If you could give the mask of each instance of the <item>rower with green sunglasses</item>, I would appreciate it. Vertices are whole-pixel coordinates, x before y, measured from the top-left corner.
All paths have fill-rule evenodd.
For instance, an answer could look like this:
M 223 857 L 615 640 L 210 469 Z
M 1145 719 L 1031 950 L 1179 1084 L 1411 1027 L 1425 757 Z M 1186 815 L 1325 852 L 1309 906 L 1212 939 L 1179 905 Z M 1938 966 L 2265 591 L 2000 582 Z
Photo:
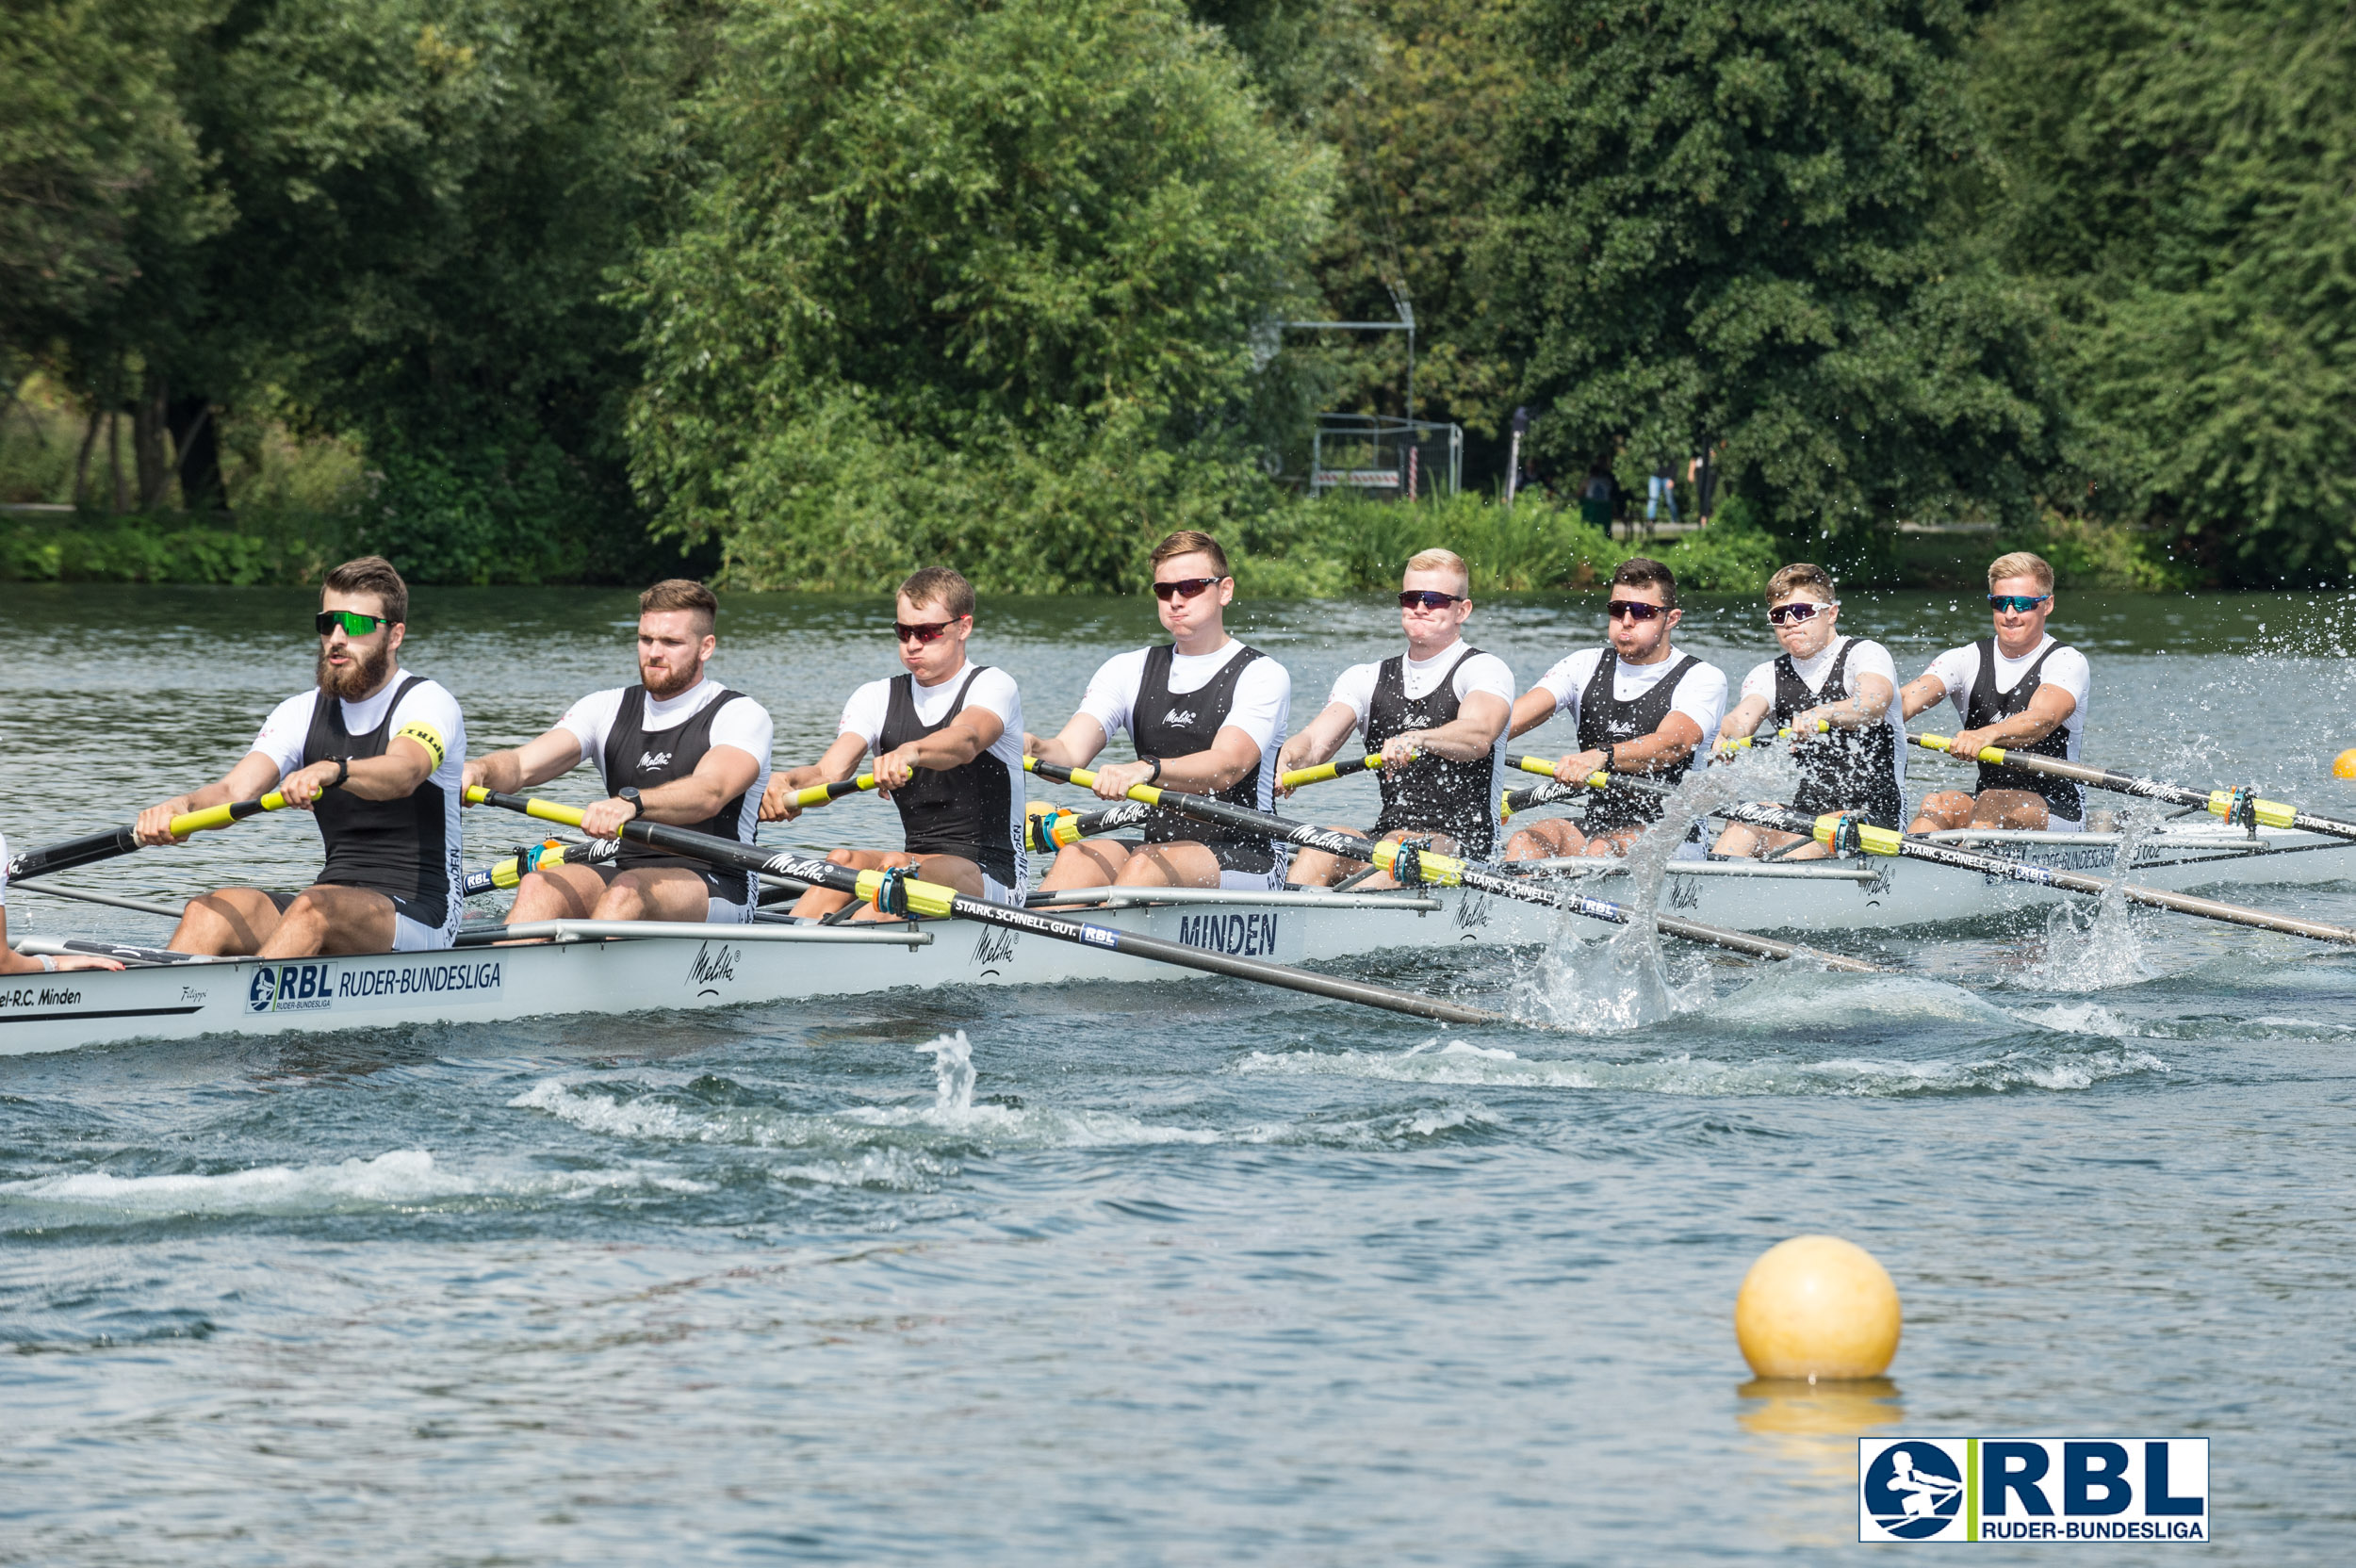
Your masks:
M 316 687 L 277 705 L 245 756 L 217 782 L 151 808 L 139 818 L 137 835 L 147 845 L 173 844 L 171 821 L 182 813 L 278 792 L 288 805 L 314 813 L 325 848 L 325 864 L 313 885 L 294 895 L 253 887 L 228 888 L 189 900 L 168 945 L 186 954 L 282 957 L 450 948 L 464 913 L 460 811 L 466 733 L 457 699 L 437 683 L 400 668 L 409 593 L 397 569 L 382 557 L 364 557 L 329 572 L 319 599 Z
M 1502 792 L 1505 735 L 1514 694 L 1513 672 L 1501 659 L 1467 645 L 1460 629 L 1473 612 L 1467 567 L 1453 551 L 1435 548 L 1419 552 L 1407 561 L 1398 599 L 1406 650 L 1388 659 L 1351 666 L 1335 680 L 1325 710 L 1285 743 L 1279 759 L 1280 793 L 1284 774 L 1327 762 L 1353 734 L 1363 730 L 1366 750 L 1379 754 L 1382 811 L 1370 837 L 1394 843 L 1411 836 L 1440 853 L 1487 860 L 1494 851 Z M 1366 865 L 1309 847 L 1295 854 L 1289 878 L 1296 886 L 1330 886 Z M 1376 889 L 1393 886 L 1388 873 L 1379 873 L 1363 885 Z
M 1961 714 L 1963 729 L 1947 743 L 1951 755 L 1971 760 L 1985 746 L 2076 760 L 2089 710 L 2091 676 L 2086 656 L 2048 635 L 2045 626 L 2053 607 L 2053 573 L 2044 559 L 2025 551 L 2000 556 L 1988 570 L 1993 635 L 1941 654 L 1927 672 L 1904 689 L 1900 697 L 1907 719 L 1949 699 Z M 2028 771 L 1982 763 L 1974 791 L 1938 791 L 1924 797 L 1908 831 L 1926 832 L 1968 826 L 2073 832 L 2084 828 L 2084 803 L 2077 784 Z
M 1557 762 L 1556 777 L 1578 784 L 1595 772 L 1629 773 L 1672 785 L 1684 776 L 1699 748 L 1717 731 L 1726 703 L 1726 678 L 1717 668 L 1675 649 L 1670 636 L 1681 618 L 1673 572 L 1661 562 L 1635 556 L 1621 564 L 1611 579 L 1606 644 L 1574 652 L 1554 666 L 1513 706 L 1512 735 L 1520 736 L 1562 713 L 1575 724 L 1577 751 Z M 1562 818 L 1539 819 L 1513 836 L 1505 848 L 1507 860 L 1623 854 L 1661 815 L 1662 798 L 1650 791 L 1614 790 L 1589 799 L 1580 825 Z

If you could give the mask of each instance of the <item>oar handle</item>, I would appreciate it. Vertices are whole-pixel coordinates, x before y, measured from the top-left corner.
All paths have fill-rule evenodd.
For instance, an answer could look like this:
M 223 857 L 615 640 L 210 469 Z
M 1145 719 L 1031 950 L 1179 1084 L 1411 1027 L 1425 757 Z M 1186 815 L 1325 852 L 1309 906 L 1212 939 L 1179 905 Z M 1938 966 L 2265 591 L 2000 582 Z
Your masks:
M 522 846 L 516 855 L 499 860 L 490 866 L 467 872 L 463 882 L 463 895 L 470 897 L 492 890 L 517 887 L 525 876 L 540 869 L 564 864 L 594 864 L 612 859 L 617 852 L 617 844 L 601 840 L 588 844 L 569 844 L 550 839 L 540 845 Z
M 1718 754 L 1725 755 L 1753 748 L 1757 743 L 1757 735 L 1718 740 L 1714 748 Z M 1827 720 L 1815 721 L 1812 732 L 1818 734 L 1829 733 L 1832 727 Z M 1792 740 L 1795 733 L 1793 727 L 1786 727 L 1775 730 L 1775 738 L 1779 740 Z
M 1306 785 L 1351 776 L 1363 772 L 1379 770 L 1385 764 L 1382 754 L 1376 753 L 1354 759 L 1334 760 L 1306 768 L 1290 771 L 1280 775 L 1278 781 L 1280 787 L 1289 790 L 1297 789 Z
M 835 781 L 800 790 L 792 798 L 792 803 L 797 809 L 820 806 L 843 795 L 875 789 L 875 779 L 871 772 L 847 780 Z
M 1607 789 L 1615 776 L 1599 770 L 1579 780 L 1562 780 L 1558 778 L 1555 762 L 1529 754 L 1514 754 L 1507 756 L 1507 765 L 1511 768 L 1558 782 L 1579 783 L 1595 789 Z

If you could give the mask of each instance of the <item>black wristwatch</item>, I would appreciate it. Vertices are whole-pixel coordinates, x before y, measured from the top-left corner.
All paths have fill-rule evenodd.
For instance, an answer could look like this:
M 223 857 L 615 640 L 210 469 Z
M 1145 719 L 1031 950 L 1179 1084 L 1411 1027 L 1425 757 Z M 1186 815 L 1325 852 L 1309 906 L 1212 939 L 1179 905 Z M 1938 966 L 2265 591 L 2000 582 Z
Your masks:
M 641 792 L 636 787 L 625 787 L 616 792 L 616 798 L 630 806 L 633 812 L 632 821 L 643 817 L 644 809 Z
M 1158 780 L 1162 774 L 1163 768 L 1162 760 L 1158 757 L 1142 759 L 1152 764 L 1153 772 L 1146 782 L 1153 783 Z
M 340 787 L 348 780 L 350 770 L 349 763 L 351 759 L 344 757 L 337 757 L 338 774 L 325 788 L 334 788 Z

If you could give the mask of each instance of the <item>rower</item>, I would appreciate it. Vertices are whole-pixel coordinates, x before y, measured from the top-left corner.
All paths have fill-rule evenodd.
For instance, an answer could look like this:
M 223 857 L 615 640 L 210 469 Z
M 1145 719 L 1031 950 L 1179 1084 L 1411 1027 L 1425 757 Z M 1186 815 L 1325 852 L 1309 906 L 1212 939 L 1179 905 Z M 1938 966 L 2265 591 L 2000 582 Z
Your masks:
M 1326 762 L 1352 734 L 1363 730 L 1367 749 L 1380 752 L 1383 808 L 1373 832 L 1385 842 L 1412 837 L 1440 853 L 1486 859 L 1497 837 L 1506 736 L 1514 691 L 1512 672 L 1501 659 L 1465 645 L 1460 629 L 1473 610 L 1466 565 L 1454 552 L 1434 547 L 1408 560 L 1398 598 L 1407 651 L 1380 662 L 1353 665 L 1338 677 L 1324 710 L 1282 748 L 1277 772 Z M 1329 886 L 1365 866 L 1321 850 L 1302 849 L 1294 858 L 1289 881 L 1298 886 Z M 1394 887 L 1388 874 L 1377 874 L 1365 886 Z
M 1150 555 L 1158 618 L 1174 642 L 1123 653 L 1105 662 L 1091 678 L 1079 710 L 1056 737 L 1024 736 L 1031 755 L 1064 767 L 1087 767 L 1120 730 L 1129 732 L 1139 760 L 1098 769 L 1093 788 L 1100 797 L 1118 801 L 1138 783 L 1208 795 L 1265 812 L 1272 808 L 1275 765 L 1289 721 L 1290 677 L 1280 662 L 1227 635 L 1222 620 L 1235 589 L 1223 550 L 1209 534 L 1186 529 L 1168 535 Z M 1105 885 L 1267 890 L 1283 886 L 1284 859 L 1268 839 L 1158 813 L 1148 817 L 1140 846 L 1107 838 L 1085 839 L 1061 850 L 1040 887 L 1049 890 Z
M 119 959 L 94 956 L 29 956 L 17 954 L 8 943 L 7 924 L 7 890 L 9 860 L 5 834 L 0 834 L 0 974 L 6 974 L 97 970 L 122 970 L 124 966 Z
M 1904 716 L 1910 719 L 1946 698 L 1961 714 L 1962 730 L 1948 742 L 1950 755 L 1971 759 L 1987 746 L 2077 760 L 2090 700 L 2091 668 L 2080 650 L 2057 643 L 2045 629 L 2053 603 L 2053 573 L 2044 559 L 2023 550 L 2001 556 L 1988 567 L 1988 601 L 1993 616 L 1993 635 L 1945 652 L 1901 694 Z M 2077 784 L 2025 770 L 1980 764 L 1975 791 L 1944 790 L 1926 794 L 1908 831 L 1922 832 L 1975 827 L 2070 832 L 2084 830 L 2084 801 Z
M 1517 737 L 1562 712 L 1572 717 L 1579 750 L 1558 760 L 1556 778 L 1577 784 L 1597 771 L 1644 776 L 1673 786 L 1687 773 L 1696 747 L 1719 727 L 1726 702 L 1726 678 L 1715 667 L 1674 649 L 1670 636 L 1681 619 L 1673 572 L 1659 561 L 1637 556 L 1621 563 L 1611 580 L 1607 645 L 1577 651 L 1558 662 L 1513 706 L 1512 733 Z M 1562 818 L 1541 819 L 1513 836 L 1504 851 L 1507 860 L 1624 854 L 1661 813 L 1664 802 L 1652 792 L 1614 789 L 1588 801 L 1583 829 Z
M 1727 743 L 1763 731 L 1770 736 L 1788 727 L 1802 779 L 1790 808 L 1815 816 L 1843 812 L 1872 825 L 1897 830 L 1904 818 L 1904 728 L 1895 708 L 1895 663 L 1881 644 L 1837 633 L 1840 604 L 1831 577 L 1819 565 L 1803 563 L 1786 565 L 1770 577 L 1765 591 L 1770 625 L 1784 652 L 1752 670 L 1717 732 L 1721 759 L 1734 755 Z M 1712 852 L 1731 858 L 1753 858 L 1776 850 L 1778 858 L 1816 858 L 1831 851 L 1799 835 L 1736 824 L 1719 838 Z
M 639 684 L 596 692 L 572 704 L 550 729 L 521 747 L 487 753 L 466 765 L 465 785 L 512 794 L 552 779 L 587 761 L 597 767 L 607 796 L 585 808 L 581 829 L 594 838 L 615 840 L 626 823 L 642 818 L 745 843 L 757 840 L 759 802 L 770 770 L 772 718 L 761 703 L 710 677 L 707 667 L 716 649 L 716 597 L 702 582 L 674 578 L 642 592 L 636 639 Z M 532 871 L 522 879 L 507 921 L 513 924 L 560 919 L 745 923 L 757 912 L 757 879 L 747 873 L 719 871 L 701 860 L 625 841 L 612 862 L 559 864 Z
M 933 566 L 910 574 L 897 588 L 895 634 L 904 674 L 858 687 L 843 710 L 837 739 L 817 762 L 775 775 L 761 803 L 762 821 L 794 820 L 801 811 L 793 797 L 801 789 L 853 779 L 861 759 L 873 750 L 875 788 L 899 808 L 905 833 L 904 851 L 836 849 L 828 860 L 861 871 L 913 867 L 920 879 L 998 903 L 1021 903 L 1028 881 L 1023 843 L 1023 718 L 1018 684 L 1004 669 L 970 663 L 966 653 L 974 624 L 974 592 L 969 580 L 951 568 Z M 794 905 L 794 915 L 813 919 L 837 913 L 851 901 L 845 893 L 813 888 Z M 866 908 L 856 919 L 887 918 Z
M 314 885 L 292 896 L 248 886 L 224 889 L 189 900 L 168 945 L 182 953 L 295 957 L 330 954 L 430 951 L 450 947 L 461 923 L 464 872 L 459 817 L 466 737 L 460 704 L 442 685 L 399 667 L 409 598 L 406 584 L 389 562 L 372 555 L 346 563 L 326 575 L 316 622 L 319 642 L 316 688 L 282 701 L 266 720 L 248 753 L 221 780 L 142 811 L 135 831 L 143 844 L 170 844 L 172 817 L 216 805 L 251 799 L 275 788 L 289 805 L 314 813 L 325 847 L 325 863 Z

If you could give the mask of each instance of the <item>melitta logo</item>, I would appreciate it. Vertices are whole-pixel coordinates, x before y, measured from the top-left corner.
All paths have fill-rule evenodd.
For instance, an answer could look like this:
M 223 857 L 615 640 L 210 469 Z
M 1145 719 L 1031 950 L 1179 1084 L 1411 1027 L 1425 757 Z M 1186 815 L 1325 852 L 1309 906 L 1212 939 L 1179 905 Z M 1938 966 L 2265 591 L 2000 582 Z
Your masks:
M 2208 1439 L 1858 1439 L 1859 1541 L 2021 1542 L 2028 1541 L 2201 1542 L 2210 1540 Z
M 643 752 L 637 766 L 640 773 L 649 773 L 665 767 L 669 762 L 673 754 L 669 752 L 656 753 L 649 751 Z
M 1179 710 L 1169 713 L 1163 722 L 1170 727 L 1192 727 L 1196 723 L 1197 715 L 1193 710 Z

